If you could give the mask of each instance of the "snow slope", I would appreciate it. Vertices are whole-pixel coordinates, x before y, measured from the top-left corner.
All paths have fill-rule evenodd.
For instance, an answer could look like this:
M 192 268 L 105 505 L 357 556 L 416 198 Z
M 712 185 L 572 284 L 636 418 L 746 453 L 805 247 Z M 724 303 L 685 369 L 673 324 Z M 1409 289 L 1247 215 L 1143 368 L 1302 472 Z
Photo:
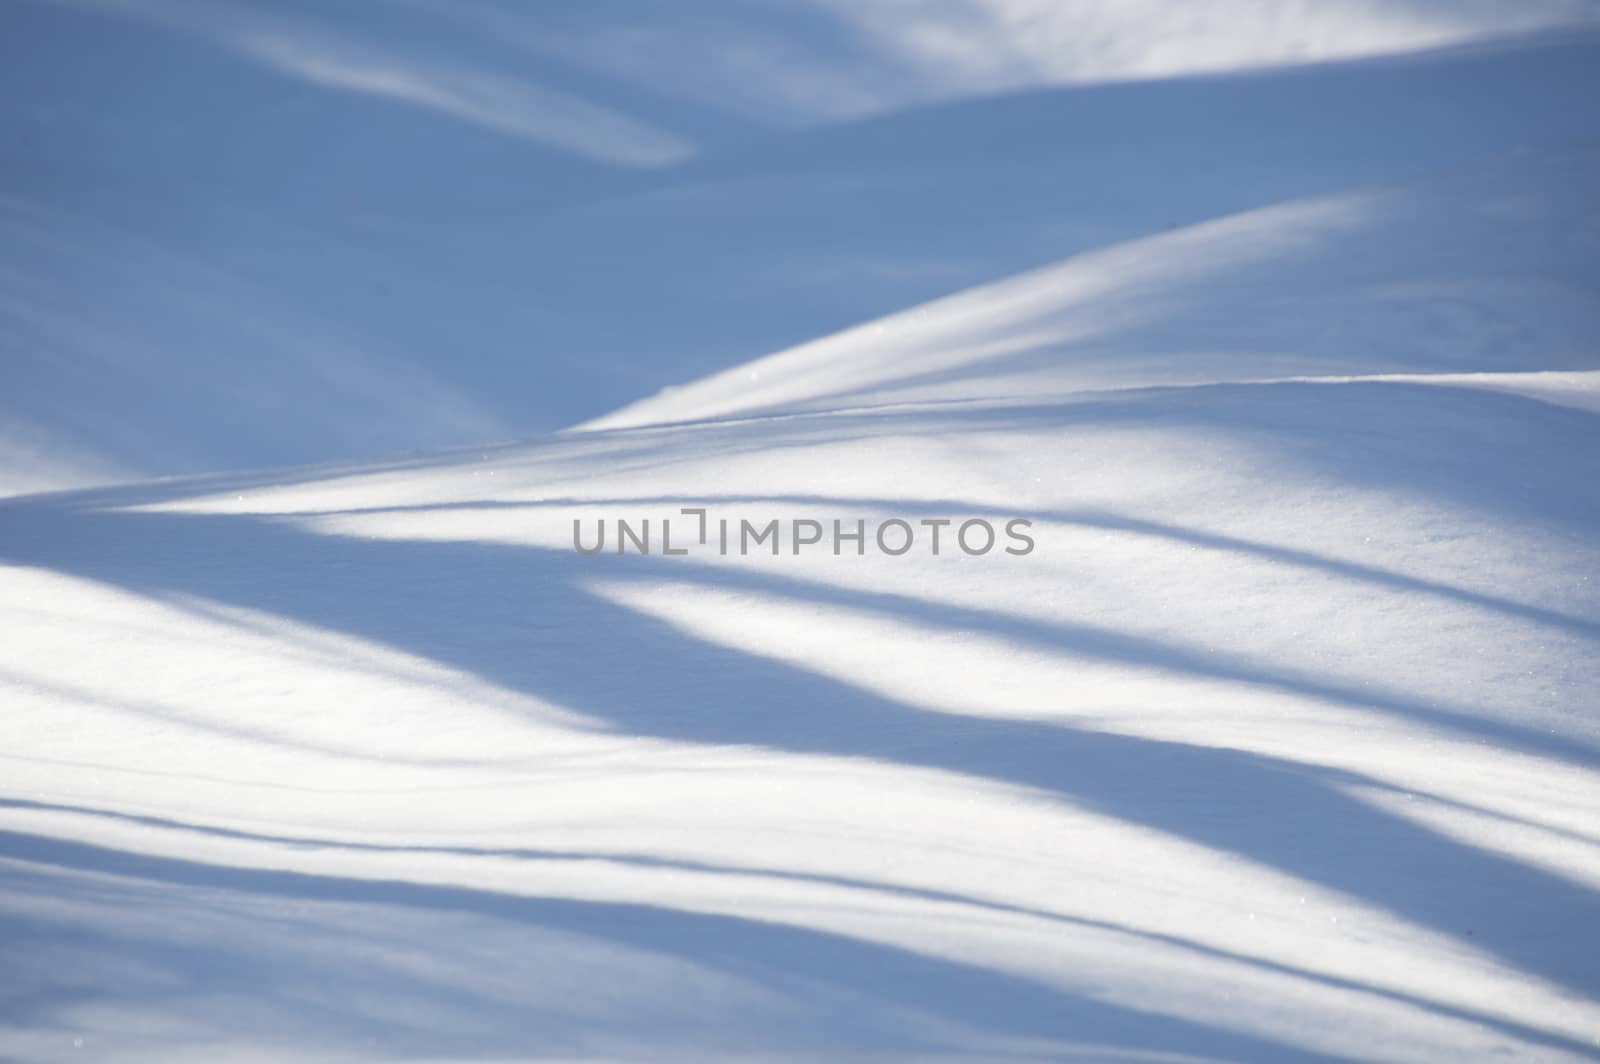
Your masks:
M 904 309 L 1098 248 L 1292 200 L 1332 197 L 1566 147 L 1600 135 L 1592 99 L 1600 4 L 1567 0 L 1346 3 L 1130 3 L 926 2 L 666 5 L 436 3 L 246 4 L 219 0 L 12 0 L 0 13 L 0 492 L 38 491 L 152 476 L 363 458 L 512 438 L 600 417 L 641 397 Z
M 972 101 L 794 134 L 743 161 L 702 161 L 705 184 L 594 207 L 568 239 L 614 224 L 661 249 L 714 187 L 762 205 L 767 249 L 806 251 L 802 208 L 840 159 L 872 177 L 851 218 L 926 180 L 947 191 L 1021 190 L 949 231 L 991 236 L 960 268 L 857 288 L 853 311 L 826 310 L 854 274 L 806 288 L 779 263 L 695 327 L 729 345 L 686 355 L 695 331 L 664 329 L 655 365 L 573 356 L 633 387 L 603 413 L 551 363 L 534 367 L 582 429 L 385 461 L 205 475 L 0 500 L 0 1055 L 29 1060 L 919 1059 L 1137 1061 L 1580 1061 L 1600 1056 L 1600 352 L 1600 148 L 1581 98 L 1598 80 L 1592 41 L 1575 33 L 1486 51 Z M 1087 123 L 1105 107 L 1102 150 L 1076 169 L 1029 155 L 1030 133 L 1059 107 Z M 723 555 L 696 540 L 686 506 L 732 522 L 780 520 L 780 552 Z M 969 519 L 1031 521 L 1032 552 L 966 554 L 950 538 Z M 861 236 L 889 259 L 932 261 L 911 210 Z M 802 519 L 866 526 L 864 552 L 792 544 Z M 755 238 L 702 248 L 690 278 L 736 275 Z M 615 553 L 616 519 L 652 522 L 652 553 Z M 871 536 L 897 518 L 918 535 L 912 551 L 889 556 Z M 619 313 L 659 262 L 640 261 L 618 277 Z M 1162 159 L 1157 146 L 1177 130 L 1215 152 Z M 1181 157 L 1195 169 L 1157 180 L 1132 163 Z M 613 536 L 604 553 L 573 550 L 604 518 Z M 920 521 L 949 518 L 937 556 Z M 769 320 L 782 292 L 794 292 L 795 317 Z M 660 553 L 663 520 L 687 555 Z

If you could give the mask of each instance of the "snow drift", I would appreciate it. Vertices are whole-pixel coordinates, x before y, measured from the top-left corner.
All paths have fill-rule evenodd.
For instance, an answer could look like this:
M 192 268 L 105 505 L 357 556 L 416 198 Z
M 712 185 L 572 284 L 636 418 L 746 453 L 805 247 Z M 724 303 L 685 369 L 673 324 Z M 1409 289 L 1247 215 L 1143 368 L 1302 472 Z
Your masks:
M 165 246 L 58 204 L 15 203 L 12 312 L 25 337 L 5 401 L 70 478 L 111 457 L 144 474 L 312 457 L 320 466 L 185 477 L 0 499 L 0 953 L 0 1051 L 23 1059 L 513 1059 L 1584 1060 L 1600 1056 L 1600 355 L 1600 156 L 1586 99 L 1600 80 L 1595 41 L 1576 31 L 1466 51 L 1108 85 L 1058 70 L 1020 94 L 977 79 L 939 93 L 904 72 L 938 67 L 902 56 L 889 101 L 643 167 L 650 176 L 588 186 L 594 143 L 561 159 L 582 199 L 508 218 L 500 209 L 332 215 L 286 188 L 280 214 L 230 213 L 197 191 L 178 220 L 143 214 Z M 1032 552 L 816 550 L 575 552 L 574 521 L 685 522 L 686 508 L 736 522 L 1030 521 Z M 344 87 L 467 111 L 474 81 L 386 81 L 331 49 L 184 5 L 25 7 L 103 33 L 131 12 L 166 12 L 127 55 L 245 27 L 218 70 L 291 57 Z M 623 41 L 575 19 L 535 37 L 592 75 Z M 342 453 L 471 439 L 475 446 L 341 464 Z M 317 302 L 330 333 L 307 332 L 284 294 Z M 259 254 L 249 283 L 201 264 Z M 494 434 L 580 422 L 582 428 L 487 445 Z M 391 239 L 428 252 L 405 262 L 374 250 Z M 394 347 L 330 338 L 393 329 Z M 737 107 L 778 107 L 769 82 Z M 115 352 L 125 378 L 86 371 Z M 587 138 L 635 129 L 578 121 Z M 213 172 L 218 197 L 244 178 Z

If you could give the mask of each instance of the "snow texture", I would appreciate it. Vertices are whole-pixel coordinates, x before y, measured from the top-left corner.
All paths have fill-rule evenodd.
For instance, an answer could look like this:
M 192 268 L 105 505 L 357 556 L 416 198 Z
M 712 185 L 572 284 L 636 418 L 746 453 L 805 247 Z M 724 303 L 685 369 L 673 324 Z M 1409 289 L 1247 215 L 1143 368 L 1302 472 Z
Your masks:
M 13 0 L 0 13 L 0 595 L 0 1056 L 28 1061 L 523 1060 L 1579 1061 L 1600 1058 L 1600 115 L 1600 6 L 1583 2 L 1102 3 L 1014 0 L 576 5 Z M 776 522 L 779 550 L 717 551 L 716 522 Z M 1001 533 L 992 551 L 961 550 L 958 526 L 984 520 Z M 651 552 L 616 552 L 617 520 L 652 527 Z M 891 555 L 873 532 L 902 520 L 913 549 Z M 1005 553 L 1007 522 L 1026 521 L 1032 551 Z M 584 555 L 572 542 L 606 521 L 606 550 Z

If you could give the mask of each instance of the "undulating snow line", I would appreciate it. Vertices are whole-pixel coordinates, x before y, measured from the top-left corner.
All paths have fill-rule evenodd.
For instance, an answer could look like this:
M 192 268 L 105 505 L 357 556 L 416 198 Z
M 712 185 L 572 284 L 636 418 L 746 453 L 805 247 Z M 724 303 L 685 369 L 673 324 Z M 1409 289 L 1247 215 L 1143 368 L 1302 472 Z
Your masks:
M 1590 1056 L 1600 793 L 1595 776 L 1595 415 L 1471 386 L 1359 380 L 1130 389 L 1032 405 L 823 413 L 569 434 L 525 446 L 322 479 L 135 487 L 6 503 L 7 907 L 25 993 L 6 1037 L 29 1056 L 67 1055 L 76 1036 L 112 1058 L 255 1051 L 361 1059 L 401 1054 L 733 1057 L 835 1054 L 1161 1058 L 1179 1051 L 1219 1059 L 1431 1059 L 1505 1051 L 1548 1060 Z M 572 522 L 681 519 L 684 507 L 738 520 L 1026 517 L 1038 544 L 1029 556 L 910 553 L 577 554 Z
M 47 265 L 5 308 L 45 365 L 133 367 L 157 350 L 180 382 L 192 350 L 149 345 L 183 321 L 221 342 L 244 307 L 258 346 L 219 355 L 207 373 L 263 362 L 243 396 L 269 411 L 305 371 L 329 383 L 311 454 L 405 435 L 407 411 L 435 404 L 440 443 L 688 380 L 563 433 L 373 463 L 220 474 L 0 499 L 0 1055 L 31 1060 L 946 1059 L 1325 1061 L 1594 1060 L 1600 1023 L 1600 415 L 1596 401 L 1596 156 L 1569 87 L 1593 81 L 1580 39 L 1472 55 L 956 104 L 693 160 L 662 187 L 585 169 L 495 238 L 375 211 L 346 221 L 323 274 L 270 279 L 322 239 L 316 210 L 275 244 L 272 218 L 210 203 L 183 253 L 73 213 L 17 208 Z M 122 291 L 80 318 L 63 300 L 97 247 L 122 248 L 97 279 L 164 262 L 194 289 L 135 288 L 186 307 L 162 325 Z M 175 457 L 238 419 L 241 464 L 281 452 L 251 434 L 294 433 L 222 402 L 199 424 L 180 394 L 163 406 Z M 532 269 L 546 304 L 517 289 L 518 240 L 561 251 L 629 248 L 620 232 L 657 249 L 599 288 L 583 254 Z M 393 299 L 360 270 L 399 246 L 434 248 L 466 278 L 430 304 L 407 267 L 380 270 Z M 313 87 L 220 82 L 247 99 L 301 109 L 361 73 L 320 68 Z M 548 391 L 495 362 L 529 322 L 572 344 L 533 360 Z M 1068 125 L 1085 160 L 1068 188 L 1030 145 L 1039 121 Z M 951 226 L 964 255 L 930 265 L 929 203 L 975 205 Z M 103 461 L 81 423 L 40 415 L 63 461 Z M 412 359 L 415 330 L 489 359 L 472 370 Z M 1194 157 L 1180 202 L 1125 161 Z M 660 247 L 701 249 L 682 318 Z M 1015 523 L 1032 547 L 969 549 L 960 528 Z M 91 410 L 44 372 L 26 379 L 44 414 Z M 415 100 L 428 84 L 363 69 L 362 94 Z M 1494 12 L 1411 22 L 1407 34 L 1458 39 Z M 1002 37 L 1028 21 L 1026 4 L 966 5 Z M 876 255 L 839 257 L 826 217 L 855 226 Z M 131 8 L 116 26 L 158 57 L 168 43 Z M 901 41 L 918 71 L 951 48 L 937 33 Z M 517 18 L 468 6 L 464 18 L 516 42 Z M 1348 51 L 1360 13 L 1304 47 Z M 891 212 L 931 152 L 921 208 Z M 102 34 L 97 4 L 48 14 Z M 143 395 L 115 373 L 95 380 L 96 396 Z M 1340 88 L 1317 124 L 1296 111 Z M 957 165 L 976 137 L 993 166 Z M 1167 62 L 1154 44 L 1127 62 Z

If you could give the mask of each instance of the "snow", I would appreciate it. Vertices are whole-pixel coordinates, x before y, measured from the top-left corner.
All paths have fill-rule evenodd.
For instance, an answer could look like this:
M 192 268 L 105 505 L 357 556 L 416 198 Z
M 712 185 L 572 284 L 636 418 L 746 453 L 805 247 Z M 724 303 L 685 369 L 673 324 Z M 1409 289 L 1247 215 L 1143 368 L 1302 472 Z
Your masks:
M 1595 8 L 1582 4 L 1163 5 L 818 4 L 533 14 L 506 4 L 401 4 L 365 33 L 370 7 L 25 1 L 6 15 L 3 123 L 22 144 L 1 172 L 0 467 L 0 565 L 0 1055 L 27 1060 L 816 1060 L 1346 1061 L 1583 1060 L 1600 1055 L 1600 175 Z M 683 510 L 780 528 L 779 553 L 720 554 Z M 573 551 L 573 529 L 621 519 L 656 530 L 651 554 Z M 962 552 L 956 525 L 1029 520 L 1031 553 Z M 868 529 L 863 552 L 792 544 L 796 519 Z M 878 550 L 871 530 L 898 518 L 917 533 L 905 555 Z M 923 520 L 952 520 L 935 555 Z M 659 553 L 662 521 L 688 555 Z

